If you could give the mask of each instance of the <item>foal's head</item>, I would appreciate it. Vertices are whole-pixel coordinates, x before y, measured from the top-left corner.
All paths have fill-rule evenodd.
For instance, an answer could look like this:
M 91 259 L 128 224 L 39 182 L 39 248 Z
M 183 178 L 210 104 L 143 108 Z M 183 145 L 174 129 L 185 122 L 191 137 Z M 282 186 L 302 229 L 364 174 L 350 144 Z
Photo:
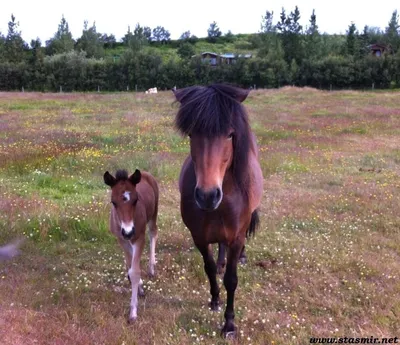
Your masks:
M 217 209 L 221 202 L 223 197 L 222 187 L 226 172 L 231 168 L 234 182 L 244 193 L 245 184 L 250 135 L 247 115 L 241 103 L 247 98 L 248 91 L 227 85 L 217 84 L 206 87 L 195 86 L 175 91 L 176 98 L 181 104 L 176 119 L 176 126 L 182 133 L 190 136 L 190 150 L 196 176 L 196 186 L 194 192 L 194 198 L 199 208 L 209 211 Z
M 135 212 L 138 199 L 138 194 L 136 190 L 136 185 L 141 181 L 141 174 L 139 170 L 137 170 L 129 177 L 126 170 L 118 170 L 115 177 L 111 175 L 108 171 L 104 174 L 104 183 L 111 187 L 111 201 L 120 221 L 122 234 L 125 239 L 129 239 L 133 237 L 135 233 Z

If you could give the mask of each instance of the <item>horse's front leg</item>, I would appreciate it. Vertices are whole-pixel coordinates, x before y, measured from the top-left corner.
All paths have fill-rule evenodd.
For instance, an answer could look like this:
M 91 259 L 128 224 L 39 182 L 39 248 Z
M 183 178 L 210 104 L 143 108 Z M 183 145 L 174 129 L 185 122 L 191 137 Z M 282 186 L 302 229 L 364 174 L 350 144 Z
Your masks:
M 218 243 L 218 249 L 217 268 L 217 272 L 218 274 L 222 274 L 224 271 L 224 270 L 226 263 L 225 256 L 226 248 L 224 244 L 220 243 Z
M 144 247 L 145 239 L 144 233 L 142 237 L 141 235 L 132 245 L 132 261 L 131 266 L 128 272 L 129 277 L 131 282 L 132 292 L 130 306 L 130 310 L 128 322 L 134 321 L 137 317 L 137 303 L 139 287 L 141 283 L 140 274 L 141 274 L 140 265 L 140 259 Z
M 235 292 L 238 282 L 237 271 L 237 267 L 238 261 L 245 241 L 237 241 L 228 249 L 228 253 L 227 264 L 225 273 L 224 278 L 224 285 L 226 289 L 227 293 L 227 304 L 224 316 L 225 318 L 225 324 L 222 330 L 223 337 L 236 337 L 236 327 L 234 323 L 234 300 Z
M 210 284 L 211 301 L 209 305 L 212 311 L 217 311 L 220 303 L 219 292 L 220 292 L 216 277 L 217 271 L 217 267 L 213 257 L 211 245 L 203 245 L 197 246 L 203 258 L 204 264 L 204 268 L 209 280 Z

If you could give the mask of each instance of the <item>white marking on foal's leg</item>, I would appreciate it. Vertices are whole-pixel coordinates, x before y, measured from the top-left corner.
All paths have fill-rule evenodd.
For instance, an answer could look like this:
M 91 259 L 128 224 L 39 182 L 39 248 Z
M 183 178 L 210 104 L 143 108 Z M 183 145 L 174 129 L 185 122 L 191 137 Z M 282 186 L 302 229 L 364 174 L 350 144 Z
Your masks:
M 144 293 L 143 282 L 141 278 L 139 283 L 138 290 L 138 295 L 139 297 L 143 297 L 144 295 Z
M 139 245 L 136 243 L 132 245 L 132 263 L 131 267 L 128 272 L 131 282 L 132 290 L 129 319 L 131 322 L 137 318 L 137 302 L 138 290 L 140 282 L 140 265 L 139 267 L 140 260 Z
M 154 276 L 155 272 L 155 262 L 156 264 L 155 252 L 157 237 L 157 229 L 155 225 L 154 225 L 151 221 L 149 225 L 150 229 L 149 233 L 150 243 L 150 249 L 149 268 L 149 274 L 150 276 Z

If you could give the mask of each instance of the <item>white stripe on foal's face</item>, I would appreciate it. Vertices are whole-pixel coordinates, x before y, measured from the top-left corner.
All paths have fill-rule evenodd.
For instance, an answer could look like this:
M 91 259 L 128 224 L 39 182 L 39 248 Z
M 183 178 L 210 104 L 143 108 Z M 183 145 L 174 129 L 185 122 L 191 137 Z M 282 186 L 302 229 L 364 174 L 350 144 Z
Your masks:
M 125 191 L 123 194 L 123 199 L 125 203 L 130 201 L 130 196 L 131 192 L 129 191 Z

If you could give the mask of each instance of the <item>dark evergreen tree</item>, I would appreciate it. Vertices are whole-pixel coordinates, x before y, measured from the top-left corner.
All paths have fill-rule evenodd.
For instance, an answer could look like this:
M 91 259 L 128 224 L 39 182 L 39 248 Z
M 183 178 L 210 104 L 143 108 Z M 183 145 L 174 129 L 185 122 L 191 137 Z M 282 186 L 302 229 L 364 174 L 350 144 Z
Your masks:
M 101 40 L 101 34 L 97 33 L 95 22 L 89 29 L 88 23 L 85 19 L 84 26 L 81 38 L 77 42 L 76 46 L 77 50 L 82 50 L 86 52 L 88 58 L 94 57 L 95 58 L 100 58 L 104 56 L 104 49 L 103 44 Z
M 18 29 L 19 23 L 15 21 L 15 17 L 12 13 L 11 17 L 11 21 L 8 22 L 8 33 L 5 38 L 4 45 L 4 60 L 14 63 L 18 63 L 24 60 L 24 52 L 27 48 L 26 44 L 21 37 L 21 33 Z
M 346 44 L 346 51 L 348 55 L 353 56 L 356 54 L 357 50 L 357 39 L 358 33 L 355 24 L 352 22 L 349 26 L 347 31 Z
M 180 40 L 186 41 L 184 40 L 189 40 L 190 36 L 191 36 L 191 32 L 189 31 L 184 31 L 186 32 L 182 33 L 179 39 Z
M 158 42 L 165 43 L 169 41 L 170 39 L 170 34 L 168 30 L 161 26 L 157 26 L 157 27 L 153 29 L 152 38 L 153 41 Z
M 276 31 L 276 29 L 274 25 L 273 24 L 273 16 L 274 12 L 266 11 L 266 12 L 265 16 L 262 16 L 261 29 L 261 33 L 272 33 Z
M 399 16 L 397 12 L 397 10 L 395 10 L 392 14 L 391 18 L 386 29 L 385 33 L 387 44 L 389 44 L 393 53 L 396 53 L 398 50 L 400 45 L 399 32 L 400 25 L 399 24 Z
M 207 41 L 211 43 L 215 43 L 217 40 L 222 34 L 222 33 L 218 26 L 216 22 L 214 20 L 214 22 L 210 24 L 209 28 L 207 31 Z
M 54 35 L 53 38 L 47 41 L 46 42 L 47 51 L 48 55 L 52 55 L 57 54 L 68 52 L 74 49 L 75 42 L 72 37 L 72 35 L 69 29 L 69 25 L 64 16 L 63 15 L 57 31 Z

